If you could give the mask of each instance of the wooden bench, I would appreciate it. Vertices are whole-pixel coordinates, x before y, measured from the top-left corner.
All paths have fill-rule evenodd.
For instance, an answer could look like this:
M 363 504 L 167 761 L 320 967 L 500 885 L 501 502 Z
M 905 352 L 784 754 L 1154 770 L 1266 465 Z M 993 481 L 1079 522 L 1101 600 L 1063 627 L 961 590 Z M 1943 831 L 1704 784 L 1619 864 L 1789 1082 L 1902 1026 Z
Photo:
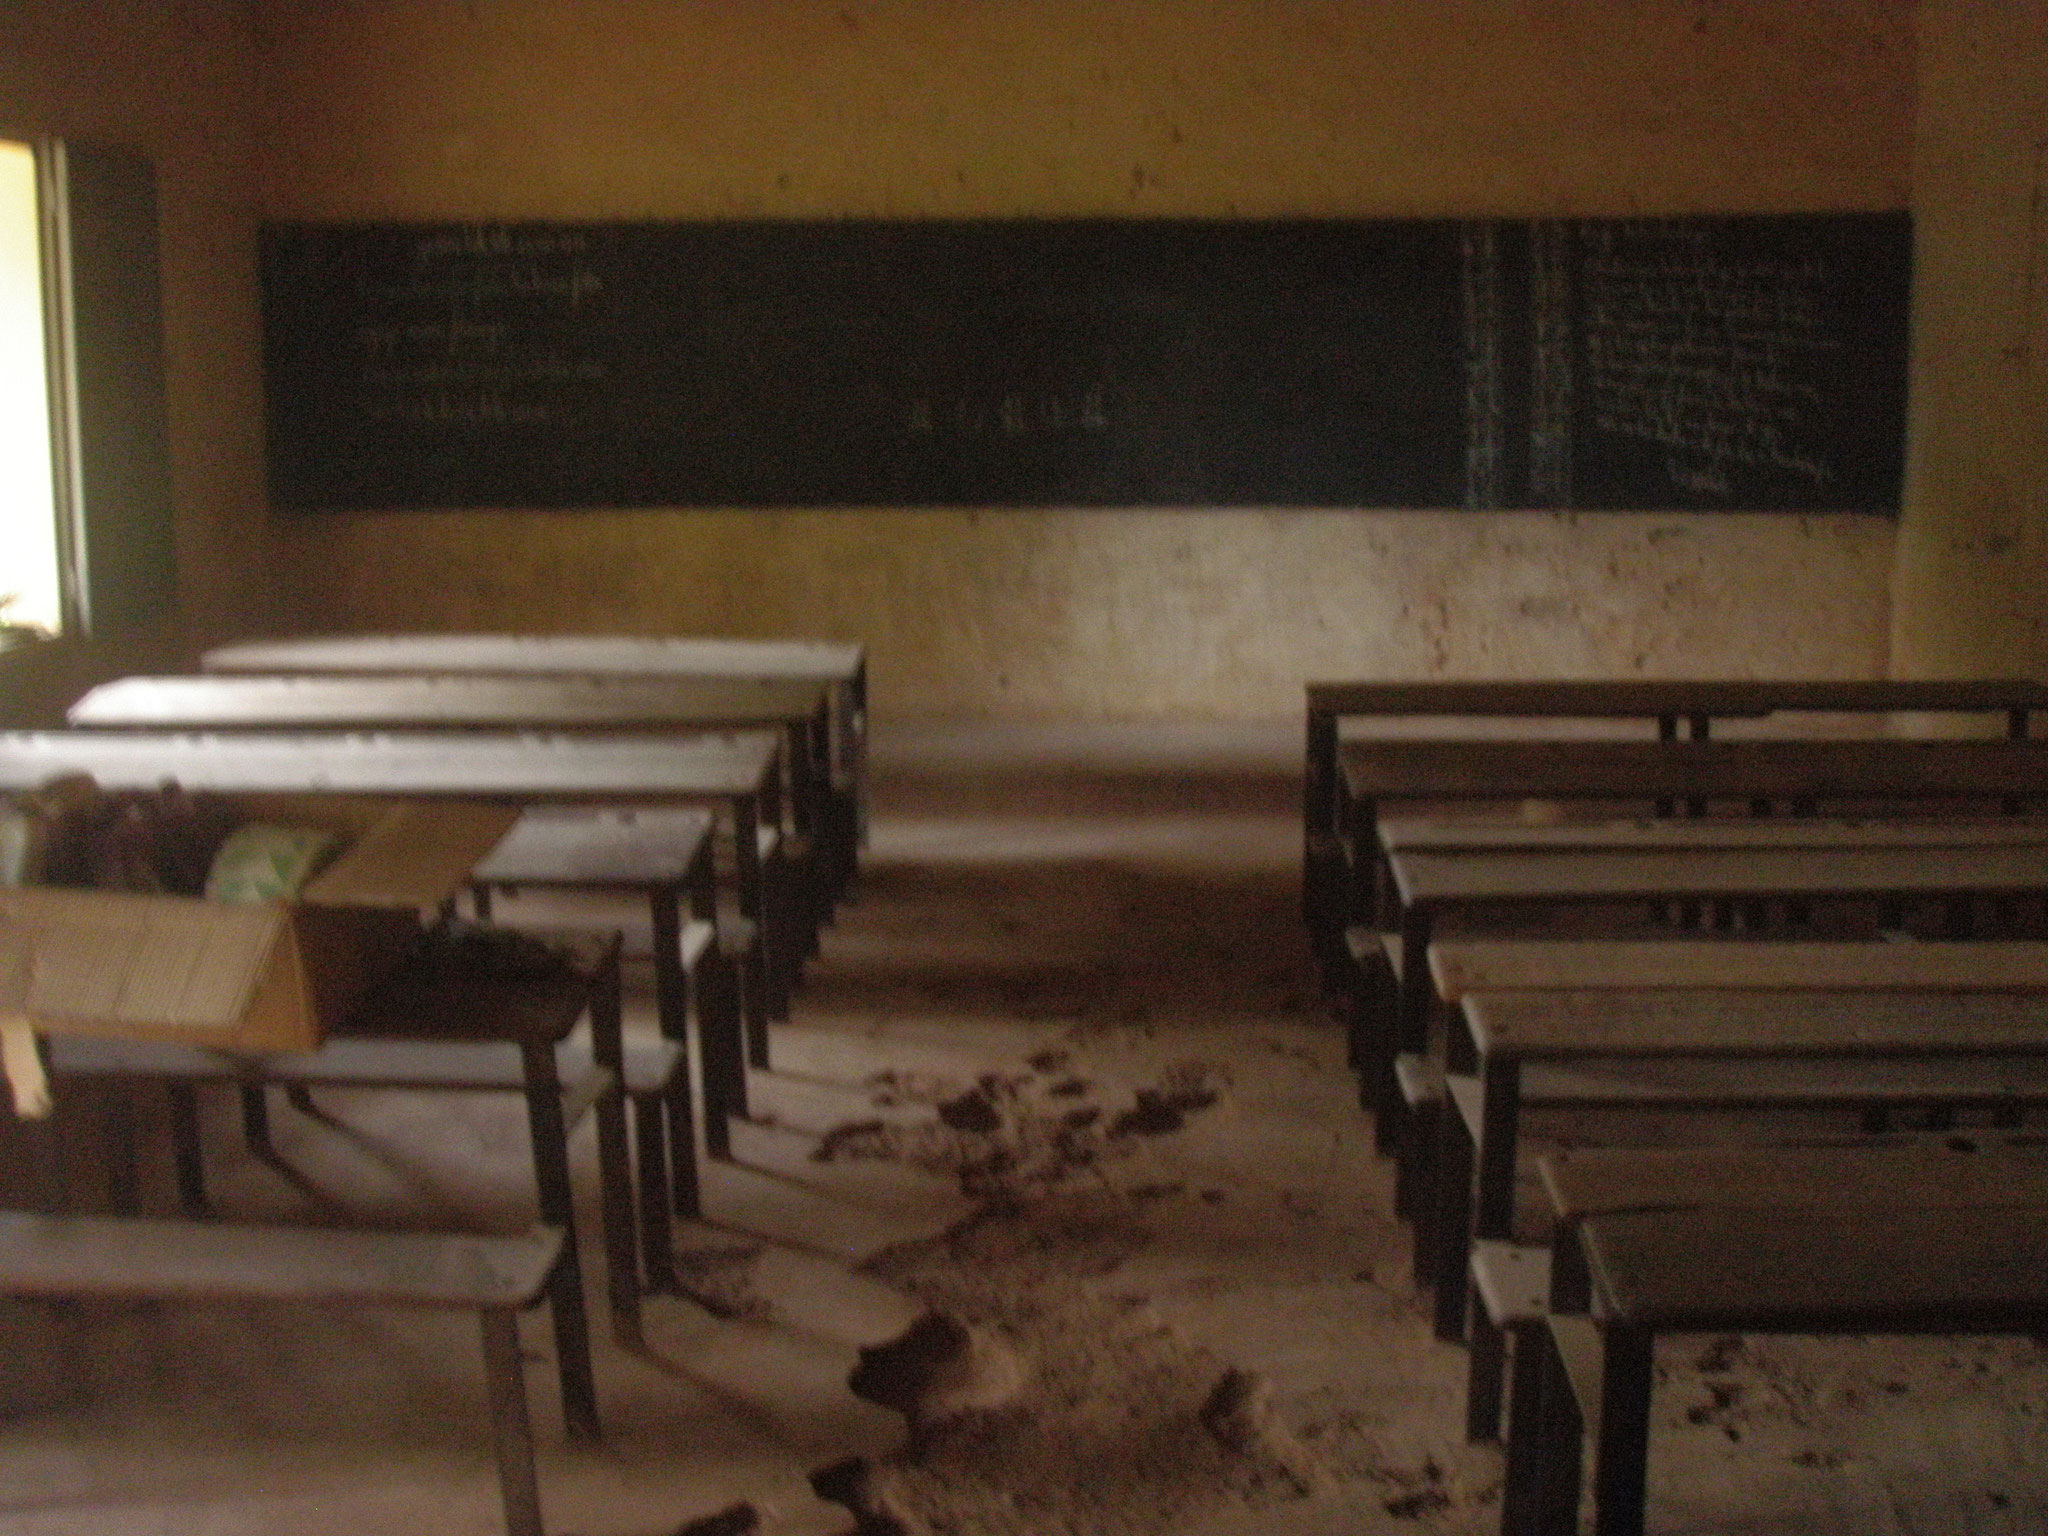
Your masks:
M 507 801 L 523 805 L 718 805 L 731 823 L 739 916 L 745 920 L 744 996 L 751 1062 L 766 1067 L 769 1015 L 787 1013 L 787 976 L 769 957 L 775 849 L 764 860 L 761 827 L 780 823 L 779 741 L 772 733 L 750 732 L 695 738 L 686 745 L 642 737 L 420 732 L 400 734 L 54 732 L 0 732 L 0 789 L 28 788 L 64 773 L 86 773 L 108 789 L 151 789 L 170 778 L 189 789 L 258 794 L 324 793 Z
M 793 829 L 784 858 L 802 876 L 796 892 L 807 952 L 852 868 L 853 849 L 832 809 L 828 691 L 822 683 L 760 679 L 551 676 L 291 676 L 221 675 L 123 678 L 96 686 L 69 707 L 67 722 L 78 729 L 372 731 L 445 730 L 654 733 L 680 738 L 726 730 L 761 728 L 784 733 Z
M 1361 718 L 1565 721 L 1632 720 L 1654 723 L 1661 741 L 1676 741 L 1683 721 L 1694 740 L 1706 740 L 1716 720 L 1756 719 L 1780 713 L 1838 713 L 1876 715 L 1919 712 L 2004 715 L 2009 736 L 2025 737 L 2031 714 L 2048 707 L 2048 686 L 2025 680 L 1900 681 L 1882 680 L 1547 680 L 1543 681 L 1317 682 L 1307 684 L 1304 802 L 1304 912 L 1320 954 L 1335 960 L 1345 906 L 1341 845 L 1340 720 Z
M 516 1318 L 566 1266 L 563 1233 L 545 1226 L 518 1237 L 428 1235 L 0 1212 L 0 1294 L 63 1300 L 171 1300 L 269 1302 L 474 1309 L 480 1317 L 485 1378 L 507 1536 L 542 1536 L 542 1522 Z
M 855 848 L 864 843 L 868 812 L 867 779 L 868 687 L 865 649 L 861 645 L 810 640 L 582 635 L 521 635 L 468 633 L 328 636 L 248 642 L 211 649 L 200 659 L 203 670 L 218 673 L 372 673 L 594 676 L 816 683 L 831 689 L 831 765 L 844 842 Z
M 1554 1165 L 1544 1171 L 1561 1219 L 1553 1260 L 1539 1380 L 1525 1391 L 1519 1364 L 1503 1529 L 1549 1533 L 1577 1531 L 1582 1425 L 1595 1425 L 1595 1529 L 1602 1536 L 1637 1536 L 1644 1528 L 1654 1338 L 1664 1332 L 1867 1333 L 2039 1333 L 2048 1327 L 2048 1168 L 2039 1152 L 1946 1153 L 1920 1148 L 1781 1153 L 1775 1171 L 1734 1168 L 1713 1154 L 1634 1154 L 1641 1162 L 1589 1158 L 1590 1178 Z M 1752 1190 L 1738 1181 L 1753 1170 L 1763 1182 Z

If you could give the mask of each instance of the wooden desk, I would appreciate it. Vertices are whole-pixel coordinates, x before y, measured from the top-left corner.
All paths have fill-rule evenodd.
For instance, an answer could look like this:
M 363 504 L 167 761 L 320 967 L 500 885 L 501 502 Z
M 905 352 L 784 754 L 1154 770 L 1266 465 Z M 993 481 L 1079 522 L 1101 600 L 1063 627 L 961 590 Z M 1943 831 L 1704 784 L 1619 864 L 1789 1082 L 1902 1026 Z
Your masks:
M 58 1038 L 53 1056 L 60 1074 L 73 1065 L 190 1083 L 195 1077 L 227 1078 L 251 1087 L 271 1083 L 405 1087 L 408 1079 L 392 1072 L 392 1043 L 416 1042 L 431 1049 L 420 1053 L 420 1086 L 448 1087 L 445 1055 L 452 1046 L 517 1051 L 521 1071 L 510 1083 L 525 1095 L 541 1221 L 561 1231 L 563 1260 L 548 1281 L 566 1425 L 573 1437 L 596 1440 L 599 1430 L 567 1151 L 567 1122 L 556 1050 L 588 1010 L 595 1096 L 609 1296 L 616 1330 L 630 1342 L 641 1332 L 636 1241 L 621 1092 L 623 1065 L 616 934 L 523 940 L 511 951 L 507 934 L 458 929 L 435 932 L 414 958 L 363 994 L 318 1049 L 247 1058 L 149 1040 L 128 1047 L 95 1034 Z M 63 1022 L 38 1018 L 38 1027 L 63 1035 Z
M 471 875 L 479 918 L 489 918 L 493 886 L 562 889 L 609 887 L 639 892 L 648 899 L 658 1019 L 664 1039 L 685 1041 L 690 991 L 684 966 L 683 901 L 687 899 L 693 923 L 716 927 L 716 878 L 710 854 L 710 816 L 701 810 L 640 809 L 528 812 Z M 729 1154 L 726 1116 L 747 1116 L 746 1043 L 741 1018 L 726 996 L 706 997 L 699 990 L 698 1015 L 707 1148 L 715 1157 Z M 698 1214 L 690 1120 L 685 1102 L 679 1122 L 670 1125 L 676 1214 Z
M 851 872 L 852 849 L 832 805 L 829 691 L 823 682 L 758 678 L 431 675 L 223 676 L 126 677 L 95 687 L 71 706 L 66 717 L 73 728 L 181 730 L 523 730 L 694 735 L 724 729 L 765 728 L 785 732 L 794 830 L 815 848 L 826 889 L 816 900 L 821 906 Z
M 782 814 L 778 738 L 761 732 L 701 736 L 682 743 L 632 736 L 447 733 L 362 734 L 66 732 L 0 732 L 0 789 L 27 788 L 64 773 L 86 773 L 108 789 L 151 789 L 172 778 L 188 789 L 256 793 L 324 792 L 417 798 L 455 797 L 531 804 L 718 804 L 731 817 L 740 914 L 754 926 L 747 954 L 746 1006 L 751 1058 L 766 1066 L 768 1016 L 783 1007 L 786 980 L 768 964 L 766 879 L 757 834 L 763 820 L 777 824 Z
M 1706 740 L 1714 720 L 1761 718 L 1783 712 L 1878 714 L 1921 712 L 2004 715 L 2009 736 L 2025 737 L 2031 713 L 2048 708 L 2048 684 L 2013 680 L 1916 681 L 1587 680 L 1428 682 L 1318 682 L 1307 684 L 1304 802 L 1304 908 L 1321 953 L 1341 947 L 1341 890 L 1337 862 L 1340 825 L 1339 721 L 1358 717 L 1655 721 L 1661 741 L 1676 741 L 1682 720 L 1694 740 Z
M 1744 1106 L 1799 1102 L 1918 1102 L 2003 1107 L 2048 1099 L 2048 994 L 1987 992 L 1617 988 L 1613 989 L 1467 992 L 1462 1003 L 1463 1030 L 1451 1029 L 1446 1071 L 1476 1080 L 1476 1105 L 1456 1106 L 1445 1115 L 1435 1220 L 1438 1329 L 1448 1337 L 1463 1334 L 1465 1262 L 1471 1240 L 1506 1238 L 1510 1232 L 1525 1069 L 1540 1066 L 1581 1074 L 1593 1091 L 1582 1101 Z M 1738 1070 L 1663 1078 L 1640 1064 L 1677 1061 L 1739 1063 Z M 1545 1102 L 1572 1101 L 1570 1078 L 1544 1086 Z M 1966 1074 L 1952 1072 L 1956 1062 L 1972 1063 Z
M 378 984 L 351 1009 L 339 1035 L 384 1040 L 515 1042 L 521 1054 L 541 1222 L 562 1232 L 563 1260 L 550 1275 L 549 1291 L 566 1421 L 574 1436 L 595 1441 L 600 1435 L 578 1253 L 561 1084 L 557 1074 L 556 1048 L 588 1009 L 594 1060 L 613 1080 L 596 1105 L 600 1153 L 606 1164 L 623 1169 L 628 1158 L 621 1090 L 623 1079 L 617 934 L 553 939 L 548 958 L 508 959 L 502 935 L 455 929 L 438 934 L 415 961 Z M 634 1217 L 629 1191 L 608 1178 L 602 1181 L 608 1281 L 615 1318 L 624 1319 L 627 1338 L 638 1341 L 639 1313 Z
M 2048 1207 L 1888 1208 L 1879 1223 L 1863 1210 L 1825 1204 L 1762 1210 L 1712 1208 L 1590 1216 L 1576 1226 L 1573 1246 L 1588 1276 L 1589 1303 L 1602 1347 L 1593 1527 L 1598 1536 L 1640 1536 L 1644 1529 L 1655 1338 L 1661 1333 L 1711 1331 L 1810 1334 L 2037 1334 L 2048 1327 Z
M 1553 1154 L 1539 1164 L 1557 1223 L 1549 1326 L 1527 1329 L 1517 1351 L 1514 1416 L 1503 1497 L 1503 1531 L 1516 1536 L 1577 1531 L 1582 1423 L 1574 1381 L 1586 1392 L 1588 1414 L 1600 1428 L 1599 1529 L 1640 1531 L 1647 1451 L 1648 1359 L 1639 1330 L 1671 1327 L 1683 1313 L 1715 1330 L 1960 1332 L 2020 1323 L 2035 1332 L 2048 1300 L 2040 1295 L 2039 1234 L 2048 1229 L 2048 1162 L 2040 1149 L 1988 1145 L 1969 1151 L 1922 1143 L 1913 1145 L 1629 1152 L 1602 1150 Z M 1618 1421 L 1606 1423 L 1610 1379 Z M 1619 1348 L 1609 1352 L 1601 1335 L 1611 1326 Z
M 1893 817 L 1909 806 L 1927 814 L 1971 801 L 2012 812 L 2048 796 L 2048 741 L 1880 741 L 1628 742 L 1497 742 L 1392 741 L 1347 743 L 1341 751 L 1343 848 L 1350 867 L 1347 921 L 1375 922 L 1381 883 L 1377 826 L 1383 801 L 1514 803 L 1529 797 L 1587 802 L 1720 801 L 1750 806 L 1759 799 L 1807 806 L 1880 804 Z
M 209 650 L 200 661 L 207 672 L 307 673 L 312 672 L 375 673 L 569 674 L 740 679 L 750 678 L 821 683 L 832 689 L 834 782 L 844 786 L 856 846 L 864 841 L 867 813 L 867 676 L 865 650 L 861 645 L 817 641 L 690 637 L 483 634 L 473 633 L 328 636 L 248 642 Z
M 1393 1057 L 1423 1050 L 1427 1044 L 1432 988 L 1427 952 L 1439 915 L 1449 910 L 1525 902 L 1553 906 L 1591 901 L 1872 897 L 1887 898 L 2028 894 L 2048 891 L 2048 846 L 1973 848 L 1885 848 L 1499 851 L 1397 851 L 1387 861 L 1400 904 L 1401 964 L 1393 1018 L 1360 1043 L 1385 1144 L 1390 1147 L 1401 1111 Z

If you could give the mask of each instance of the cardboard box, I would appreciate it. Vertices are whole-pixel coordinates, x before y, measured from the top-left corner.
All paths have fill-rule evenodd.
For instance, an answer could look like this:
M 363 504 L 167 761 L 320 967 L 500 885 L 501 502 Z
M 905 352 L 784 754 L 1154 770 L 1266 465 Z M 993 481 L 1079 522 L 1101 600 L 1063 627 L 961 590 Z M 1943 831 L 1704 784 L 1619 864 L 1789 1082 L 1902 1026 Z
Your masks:
M 248 1053 L 315 1048 L 364 990 L 393 968 L 519 816 L 517 807 L 294 797 L 290 799 L 249 799 L 250 818 L 342 831 L 350 845 L 292 901 L 239 905 L 180 896 L 50 888 L 0 889 L 0 922 L 26 931 L 34 954 L 25 1011 L 37 1031 L 155 1040 Z

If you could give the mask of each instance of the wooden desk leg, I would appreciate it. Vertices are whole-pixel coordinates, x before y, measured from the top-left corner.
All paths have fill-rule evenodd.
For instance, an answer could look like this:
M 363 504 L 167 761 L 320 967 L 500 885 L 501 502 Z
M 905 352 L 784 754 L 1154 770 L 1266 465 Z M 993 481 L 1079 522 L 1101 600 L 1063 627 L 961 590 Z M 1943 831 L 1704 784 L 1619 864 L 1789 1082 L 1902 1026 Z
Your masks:
M 591 987 L 589 1010 L 594 1061 L 611 1071 L 612 1083 L 596 1104 L 602 1226 L 607 1255 L 607 1278 L 614 1333 L 623 1344 L 636 1345 L 642 1342 L 638 1278 L 639 1264 L 624 1108 L 621 989 L 618 951 L 615 946 Z M 668 1218 L 664 1214 L 660 1229 L 665 1236 Z
M 1527 1509 L 1511 1508 L 1504 1502 L 1510 1492 L 1518 1492 L 1525 1484 L 1514 1477 L 1512 1465 L 1504 1485 L 1503 1536 L 1577 1536 L 1582 1491 L 1584 1419 L 1556 1342 L 1547 1324 L 1539 1336 L 1541 1351 L 1535 1390 L 1538 1418 L 1531 1444 L 1524 1441 L 1521 1419 L 1512 1423 L 1509 1455 L 1512 1463 L 1518 1445 L 1527 1445 L 1526 1453 L 1533 1464 L 1522 1471 L 1530 1492 Z
M 507 1536 L 544 1536 L 515 1311 L 491 1306 L 480 1311 L 484 1363 Z
M 688 981 L 681 964 L 680 893 L 672 886 L 654 890 L 650 899 L 658 1021 L 663 1038 L 688 1048 Z M 695 1216 L 701 1207 L 695 1144 L 695 1120 L 687 1062 L 672 1087 L 663 1118 L 667 1121 L 669 1188 L 676 1215 Z M 647 1162 L 644 1150 L 641 1157 L 644 1194 Z M 643 1198 L 643 1213 L 651 1204 Z M 643 1149 L 648 1139 L 642 1134 Z
M 203 1156 L 196 1086 L 190 1082 L 172 1081 L 167 1085 L 176 1181 L 180 1207 L 184 1215 L 197 1219 L 208 1214 L 208 1199 L 205 1187 Z
M 1508 1239 L 1512 1234 L 1519 1100 L 1519 1061 L 1494 1057 L 1488 1059 L 1483 1070 L 1482 1121 L 1472 1225 L 1456 1253 L 1446 1253 L 1446 1270 L 1457 1268 L 1462 1288 L 1469 1288 L 1468 1257 L 1478 1239 Z M 1506 1343 L 1504 1332 L 1487 1324 L 1482 1309 L 1470 1309 L 1472 1323 L 1468 1362 L 1468 1425 L 1491 1433 L 1471 1433 L 1472 1439 L 1489 1439 L 1497 1435 Z
M 563 1229 L 562 1255 L 548 1283 L 565 1424 L 571 1439 L 593 1443 L 601 1439 L 575 1224 L 562 1102 L 552 1041 L 521 1041 L 521 1048 L 540 1215 L 543 1223 Z
M 768 1025 L 771 1008 L 763 869 L 759 855 L 757 802 L 752 795 L 736 797 L 733 805 L 739 912 L 753 923 L 753 935 L 746 955 L 743 991 L 749 1064 L 766 1069 L 769 1057 Z
M 1427 957 L 1432 918 L 1428 910 L 1411 904 L 1402 914 L 1402 971 L 1397 990 L 1392 1025 L 1374 1045 L 1370 1070 L 1374 1083 L 1376 1152 L 1385 1156 L 1401 1147 L 1404 1107 L 1393 1060 L 1397 1054 L 1427 1048 L 1429 1010 L 1433 987 Z
M 1604 1346 L 1602 1411 L 1595 1465 L 1595 1536 L 1642 1536 L 1646 1519 L 1647 1461 L 1653 1371 L 1652 1336 L 1647 1330 L 1613 1323 L 1602 1329 Z
M 1544 1353 L 1550 1346 L 1547 1322 L 1517 1324 L 1510 1330 L 1513 1341 L 1502 1496 L 1502 1536 L 1538 1536 L 1537 1513 L 1540 1507 L 1540 1488 Z
M 695 1000 L 706 1153 L 721 1160 L 730 1156 L 728 1117 L 748 1117 L 744 1025 L 738 988 L 722 947 L 714 942 L 702 957 L 696 975 Z M 717 880 L 712 851 L 707 841 L 689 875 L 690 907 L 692 918 L 717 926 Z

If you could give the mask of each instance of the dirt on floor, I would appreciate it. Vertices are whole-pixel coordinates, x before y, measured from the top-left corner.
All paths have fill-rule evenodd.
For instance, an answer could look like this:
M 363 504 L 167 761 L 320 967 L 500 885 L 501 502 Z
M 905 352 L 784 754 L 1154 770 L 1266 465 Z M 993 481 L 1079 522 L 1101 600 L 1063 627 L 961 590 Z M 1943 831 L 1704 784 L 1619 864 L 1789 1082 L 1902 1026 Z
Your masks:
M 977 1213 L 941 1237 L 892 1249 L 866 1266 L 927 1309 L 904 1337 L 864 1352 L 853 1390 L 905 1414 L 906 1439 L 894 1454 L 821 1467 L 814 1485 L 853 1513 L 856 1531 L 1026 1536 L 1279 1531 L 1491 1532 L 1499 1527 L 1499 1454 L 1462 1441 L 1463 1353 L 1432 1338 L 1389 1190 L 1300 935 L 1297 886 L 1278 831 L 1266 860 L 1208 856 L 1202 837 L 1141 836 L 1133 856 L 895 859 L 885 825 L 870 870 L 805 992 L 805 1016 L 836 1027 L 883 1032 L 922 1020 L 921 1038 L 1000 1039 L 1003 1025 L 1030 1025 L 1039 1047 L 970 1071 L 881 1070 L 867 1083 L 877 1115 L 840 1124 L 819 1142 L 820 1160 L 896 1160 L 956 1177 Z M 1660 1357 L 1652 1520 L 1656 1530 L 1995 1532 L 2048 1528 L 2048 1353 L 2031 1340 L 1883 1340 L 1673 1339 Z M 1682 1141 L 1685 1127 L 1636 1122 L 1628 1135 Z M 1551 1128 L 1580 1143 L 1602 1135 L 1582 1120 Z

